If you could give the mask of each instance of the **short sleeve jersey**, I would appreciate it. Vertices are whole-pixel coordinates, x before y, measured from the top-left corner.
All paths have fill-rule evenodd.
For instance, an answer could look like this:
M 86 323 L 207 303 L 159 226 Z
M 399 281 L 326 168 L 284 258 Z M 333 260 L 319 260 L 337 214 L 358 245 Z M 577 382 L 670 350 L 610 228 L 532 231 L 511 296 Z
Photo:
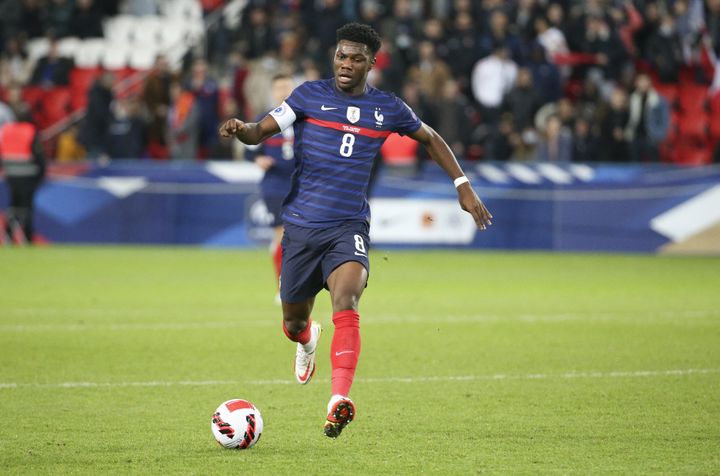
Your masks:
M 283 221 L 297 225 L 312 228 L 332 227 L 347 221 L 368 221 L 370 213 L 367 197 L 367 190 L 374 158 L 387 136 L 393 132 L 408 134 L 419 130 L 421 122 L 410 108 L 393 94 L 368 86 L 362 95 L 350 96 L 335 88 L 335 79 L 306 82 L 294 90 L 290 97 L 271 113 L 282 130 L 294 125 L 296 169 L 292 179 L 291 190 L 284 202 Z

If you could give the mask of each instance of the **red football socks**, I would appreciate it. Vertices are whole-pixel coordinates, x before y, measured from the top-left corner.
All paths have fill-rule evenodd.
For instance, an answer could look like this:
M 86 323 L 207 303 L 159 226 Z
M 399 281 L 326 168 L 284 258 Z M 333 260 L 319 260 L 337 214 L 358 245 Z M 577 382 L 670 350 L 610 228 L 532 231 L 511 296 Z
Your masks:
M 285 321 L 283 321 L 283 330 L 286 336 L 292 341 L 297 342 L 301 344 L 307 344 L 310 340 L 312 336 L 312 332 L 311 328 L 312 320 L 308 318 L 307 324 L 304 330 L 297 334 L 293 335 L 289 332 L 286 326 Z
M 359 356 L 361 345 L 359 326 L 359 314 L 353 310 L 346 310 L 335 313 L 332 318 L 335 326 L 334 334 L 331 346 L 332 382 L 332 395 L 337 395 L 348 396 L 353 380 Z

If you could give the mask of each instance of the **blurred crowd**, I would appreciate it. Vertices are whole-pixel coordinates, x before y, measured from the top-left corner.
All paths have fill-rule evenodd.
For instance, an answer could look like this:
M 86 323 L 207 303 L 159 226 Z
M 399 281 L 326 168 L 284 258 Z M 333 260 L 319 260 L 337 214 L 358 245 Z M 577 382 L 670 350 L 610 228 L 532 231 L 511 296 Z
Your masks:
M 204 43 L 190 50 L 180 65 L 172 65 L 162 56 L 134 94 L 117 92 L 113 71 L 102 74 L 88 91 L 87 116 L 60 135 L 55 156 L 62 161 L 86 157 L 177 159 L 242 159 L 242 149 L 236 142 L 220 140 L 215 132 L 220 121 L 231 116 L 251 121 L 271 109 L 269 80 L 278 73 L 293 75 L 297 83 L 330 76 L 336 29 L 350 20 L 371 24 L 384 38 L 369 84 L 395 92 L 444 137 L 458 156 L 467 159 L 568 161 L 659 162 L 661 145 L 671 132 L 673 103 L 657 91 L 660 85 L 679 82 L 681 73 L 693 83 L 709 87 L 713 83 L 715 55 L 720 48 L 720 0 L 394 0 L 247 0 L 200 2 L 209 21 Z M 102 36 L 102 18 L 119 12 L 138 15 L 156 14 L 160 1 L 26 0 L 0 0 L 0 83 L 10 110 L 21 106 L 20 88 L 25 84 L 64 85 L 73 62 L 60 56 L 52 45 L 47 55 L 31 66 L 23 47 L 30 37 Z M 0 122 L 5 110 L 0 102 Z

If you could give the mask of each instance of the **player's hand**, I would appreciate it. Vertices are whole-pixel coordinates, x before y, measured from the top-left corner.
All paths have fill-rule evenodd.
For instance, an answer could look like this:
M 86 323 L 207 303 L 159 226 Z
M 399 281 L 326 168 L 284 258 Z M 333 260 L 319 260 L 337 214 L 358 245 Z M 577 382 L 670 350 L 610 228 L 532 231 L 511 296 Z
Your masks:
M 266 171 L 272 167 L 275 163 L 275 161 L 272 157 L 265 155 L 261 155 L 256 157 L 254 161 L 256 165 L 258 165 L 262 170 Z
M 481 230 L 485 230 L 488 226 L 492 225 L 492 216 L 468 182 L 459 186 L 458 189 L 459 201 L 462 209 L 466 211 L 472 215 L 478 228 Z
M 242 131 L 245 127 L 245 123 L 238 119 L 232 118 L 223 123 L 219 129 L 220 136 L 225 137 L 235 137 L 238 132 Z

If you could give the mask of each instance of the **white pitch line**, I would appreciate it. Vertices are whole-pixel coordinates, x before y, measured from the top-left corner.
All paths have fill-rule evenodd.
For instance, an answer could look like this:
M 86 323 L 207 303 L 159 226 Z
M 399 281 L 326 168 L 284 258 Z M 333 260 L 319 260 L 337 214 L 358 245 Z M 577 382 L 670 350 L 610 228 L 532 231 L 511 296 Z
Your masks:
M 590 371 L 575 371 L 557 374 L 509 374 L 411 377 L 361 377 L 354 380 L 358 383 L 410 383 L 488 381 L 539 380 L 564 379 L 593 379 L 665 377 L 716 374 L 720 373 L 720 368 L 704 369 L 641 370 L 637 371 L 612 371 L 608 372 Z M 288 379 L 274 379 L 272 380 L 247 380 L 243 381 L 235 380 L 179 381 L 114 382 L 71 382 L 49 383 L 0 383 L 0 389 L 38 388 L 59 389 L 86 388 L 154 387 L 196 386 L 247 385 L 295 385 L 297 381 Z
M 690 310 L 678 312 L 668 311 L 656 313 L 647 318 L 637 317 L 637 313 L 627 312 L 609 312 L 545 314 L 496 315 L 492 314 L 472 315 L 447 315 L 441 318 L 392 315 L 370 315 L 361 321 L 363 325 L 408 324 L 429 324 L 436 325 L 486 323 L 490 324 L 507 322 L 526 323 L 599 322 L 619 321 L 624 322 L 656 322 L 660 319 L 696 319 L 714 317 L 720 317 L 720 310 Z M 206 329 L 236 329 L 247 327 L 277 326 L 280 318 L 256 319 L 244 319 L 239 316 L 237 320 L 227 321 L 160 323 L 122 323 L 54 324 L 44 323 L 0 324 L 0 332 L 79 332 L 102 331 L 108 332 L 129 331 L 176 331 Z

